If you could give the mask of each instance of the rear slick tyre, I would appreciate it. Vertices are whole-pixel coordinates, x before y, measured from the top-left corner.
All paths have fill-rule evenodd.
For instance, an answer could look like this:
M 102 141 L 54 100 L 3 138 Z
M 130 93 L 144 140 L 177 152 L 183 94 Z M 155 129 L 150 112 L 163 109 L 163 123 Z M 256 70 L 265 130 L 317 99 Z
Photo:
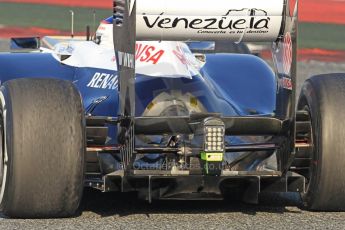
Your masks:
M 82 196 L 84 172 L 85 143 L 83 107 L 80 94 L 71 82 L 51 79 L 19 79 L 3 83 L 0 90 L 1 140 L 0 181 L 0 210 L 5 216 L 20 218 L 44 218 L 69 217 L 74 215 L 78 207 Z
M 321 75 L 313 77 L 306 81 L 303 85 L 298 105 L 298 110 L 304 110 L 309 113 L 311 124 L 311 134 L 313 146 L 309 152 L 310 158 L 309 171 L 306 175 L 307 178 L 306 193 L 302 195 L 305 207 L 310 210 L 321 211 L 345 211 L 345 146 L 344 142 L 345 138 L 345 74 L 330 74 L 328 75 Z

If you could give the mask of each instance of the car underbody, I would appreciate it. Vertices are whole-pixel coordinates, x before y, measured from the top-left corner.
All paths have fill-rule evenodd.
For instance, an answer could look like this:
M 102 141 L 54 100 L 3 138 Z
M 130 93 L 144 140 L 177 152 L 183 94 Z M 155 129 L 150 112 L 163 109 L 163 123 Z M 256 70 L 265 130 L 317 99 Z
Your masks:
M 104 192 L 117 191 L 125 192 L 137 191 L 140 196 L 150 201 L 154 199 L 216 199 L 225 198 L 233 193 L 243 190 L 243 199 L 247 202 L 257 203 L 259 192 L 305 192 L 305 177 L 297 173 L 300 169 L 295 167 L 293 172 L 288 168 L 283 168 L 290 163 L 279 163 L 284 159 L 293 162 L 286 146 L 288 139 L 283 135 L 289 127 L 289 122 L 267 117 L 232 117 L 222 118 L 220 114 L 195 114 L 189 117 L 143 117 L 135 119 L 135 127 L 137 138 L 141 135 L 159 135 L 164 132 L 168 134 L 160 136 L 161 142 L 137 146 L 133 145 L 126 149 L 122 146 L 108 146 L 104 145 L 110 125 L 116 125 L 120 122 L 118 118 L 100 117 L 87 117 L 87 168 L 85 186 L 94 188 Z M 212 133 L 207 133 L 208 128 L 213 130 L 215 126 L 225 137 L 234 136 L 248 143 L 234 144 L 224 141 L 224 151 L 219 153 L 216 149 L 203 154 L 205 150 L 204 145 L 210 135 L 213 139 Z M 307 115 L 303 111 L 298 114 L 297 128 L 301 139 L 295 143 L 296 147 L 306 149 L 310 148 L 310 144 L 303 134 L 308 133 L 305 120 Z M 216 121 L 217 126 L 211 124 Z

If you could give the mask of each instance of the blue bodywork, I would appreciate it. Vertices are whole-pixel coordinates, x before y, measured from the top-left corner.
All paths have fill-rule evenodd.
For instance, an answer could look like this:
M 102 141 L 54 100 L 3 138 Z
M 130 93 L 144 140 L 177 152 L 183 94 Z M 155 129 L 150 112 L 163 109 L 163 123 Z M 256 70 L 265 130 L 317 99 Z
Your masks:
M 191 79 L 185 78 L 162 78 L 137 75 L 136 80 L 136 116 L 142 116 L 143 112 L 154 99 L 158 95 L 163 92 L 179 91 L 183 94 L 188 93 L 194 96 L 199 101 L 208 112 L 215 112 L 223 114 L 225 116 L 274 116 L 276 105 L 276 97 L 277 81 L 274 73 L 268 65 L 261 59 L 253 55 L 241 54 L 206 54 L 206 63 L 200 72 L 200 75 L 195 76 Z M 92 115 L 97 116 L 111 116 L 116 117 L 118 108 L 118 93 L 117 89 L 111 89 L 91 88 L 87 86 L 96 73 L 108 74 L 116 76 L 116 72 L 104 69 L 88 68 L 80 68 L 64 65 L 57 60 L 49 53 L 4 53 L 0 55 L 0 77 L 1 83 L 14 79 L 21 78 L 56 78 L 71 81 L 75 84 L 82 96 L 85 108 L 87 108 L 96 100 L 103 97 L 108 98 L 94 108 Z M 112 132 L 109 144 L 116 144 L 116 133 Z

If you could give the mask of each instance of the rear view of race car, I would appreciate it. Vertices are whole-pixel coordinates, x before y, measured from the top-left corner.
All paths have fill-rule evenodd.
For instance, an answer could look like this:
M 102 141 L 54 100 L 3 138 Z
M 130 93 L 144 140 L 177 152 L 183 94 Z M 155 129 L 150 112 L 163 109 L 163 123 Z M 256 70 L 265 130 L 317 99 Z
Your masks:
M 155 199 L 215 199 L 233 197 L 252 203 L 258 203 L 260 193 L 271 192 L 299 192 L 304 199 L 306 208 L 314 210 L 345 210 L 345 183 L 341 176 L 345 163 L 342 146 L 342 115 L 345 81 L 344 74 L 312 77 L 304 84 L 298 104 L 295 100 L 297 28 L 297 2 L 286 0 L 222 0 L 216 4 L 210 0 L 166 1 L 144 0 L 115 0 L 113 22 L 114 75 L 95 73 L 86 85 L 87 91 L 80 85 L 84 82 L 74 77 L 79 73 L 86 73 L 85 66 L 79 63 L 78 68 L 66 70 L 74 73 L 73 77 L 63 80 L 50 76 L 36 78 L 18 74 L 3 83 L 0 90 L 1 113 L 0 208 L 7 215 L 13 217 L 67 217 L 75 214 L 81 199 L 84 186 L 104 191 L 137 192 L 138 196 L 151 202 Z M 192 46 L 202 47 L 210 42 L 216 46 L 242 42 L 267 43 L 271 45 L 274 69 L 256 56 L 249 54 L 229 54 L 211 51 L 194 53 Z M 89 88 L 110 89 L 116 99 L 109 104 L 110 96 L 98 96 Z M 59 56 L 62 66 L 74 62 L 71 58 L 78 48 L 70 46 L 70 54 Z M 62 45 L 60 50 L 67 51 Z

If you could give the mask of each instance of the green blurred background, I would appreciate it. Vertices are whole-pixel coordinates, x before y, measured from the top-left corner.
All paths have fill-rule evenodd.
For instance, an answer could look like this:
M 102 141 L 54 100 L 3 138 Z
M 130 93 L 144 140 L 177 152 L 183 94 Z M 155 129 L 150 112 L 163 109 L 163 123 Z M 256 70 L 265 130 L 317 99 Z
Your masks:
M 5 26 L 28 27 L 36 27 L 53 29 L 69 33 L 71 26 L 71 19 L 70 10 L 73 10 L 75 14 L 75 30 L 81 34 L 86 30 L 86 25 L 90 25 L 94 32 L 95 26 L 98 26 L 99 21 L 111 15 L 111 10 L 101 9 L 96 10 L 89 8 L 72 7 L 56 6 L 39 4 L 11 3 L 0 2 L 0 25 Z M 299 43 L 299 48 L 318 48 L 332 50 L 345 50 L 345 25 L 333 24 L 309 23 L 301 22 L 299 26 L 299 34 L 300 38 Z M 94 11 L 96 14 L 96 22 L 94 22 Z

